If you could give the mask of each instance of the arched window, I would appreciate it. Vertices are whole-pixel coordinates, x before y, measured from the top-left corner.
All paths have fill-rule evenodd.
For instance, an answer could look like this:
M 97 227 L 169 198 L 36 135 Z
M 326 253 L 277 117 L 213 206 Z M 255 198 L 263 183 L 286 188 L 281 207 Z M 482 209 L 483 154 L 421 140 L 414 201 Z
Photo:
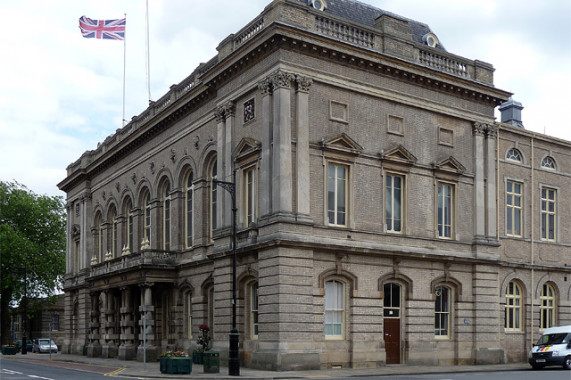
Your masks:
M 123 247 L 125 253 L 132 252 L 134 248 L 133 243 L 133 227 L 134 217 L 132 209 L 132 204 L 131 199 L 127 199 L 123 207 L 123 214 L 126 218 L 123 229 L 123 239 L 124 249 Z
M 435 305 L 435 336 L 440 337 L 450 337 L 451 306 L 451 292 L 449 287 L 443 286 L 437 286 L 435 290 L 436 294 Z
M 193 182 L 193 173 L 189 172 L 186 179 L 185 184 L 185 237 L 185 244 L 186 248 L 191 248 L 193 244 L 193 189 L 194 191 Z
M 151 208 L 150 195 L 148 190 L 143 197 L 144 213 L 143 223 L 144 227 L 144 234 L 143 239 L 147 244 L 151 245 Z
M 167 182 L 163 187 L 162 200 L 162 222 L 163 249 L 167 251 L 170 250 L 170 244 L 171 212 L 171 192 L 170 183 Z
M 555 312 L 556 308 L 555 301 L 555 292 L 553 287 L 549 284 L 545 283 L 542 288 L 540 299 L 540 329 L 546 329 L 551 327 L 555 325 Z
M 258 337 L 259 330 L 258 307 L 258 283 L 256 282 L 251 285 L 250 290 L 250 330 L 253 339 Z
M 118 225 L 116 208 L 113 205 L 108 215 L 108 221 L 111 225 L 111 229 L 108 232 L 108 245 L 107 249 L 111 254 L 113 258 L 117 257 L 117 248 L 116 248 L 118 240 Z
M 521 153 L 517 149 L 513 148 L 509 150 L 506 155 L 506 159 L 510 161 L 521 163 L 523 162 Z
M 191 293 L 190 291 L 186 293 L 185 307 L 186 325 L 187 334 L 186 334 L 188 339 L 192 339 L 192 291 Z
M 345 284 L 336 280 L 333 280 L 325 282 L 325 334 L 326 338 L 340 338 L 344 336 L 345 294 Z
M 215 158 L 211 163 L 210 172 L 210 183 L 211 187 L 210 196 L 210 234 L 211 240 L 213 235 L 212 231 L 217 228 L 217 185 L 215 185 L 213 181 L 217 179 L 217 162 Z
M 554 159 L 551 157 L 547 156 L 542 160 L 541 165 L 542 168 L 555 171 L 556 169 L 556 165 Z
M 520 331 L 522 327 L 522 293 L 521 288 L 515 281 L 510 281 L 506 289 L 505 323 L 505 329 L 513 331 Z
M 94 243 L 95 251 L 93 256 L 91 260 L 92 264 L 94 263 L 98 263 L 102 262 L 103 255 L 103 239 L 102 222 L 102 218 L 101 213 L 98 212 L 94 220 Z

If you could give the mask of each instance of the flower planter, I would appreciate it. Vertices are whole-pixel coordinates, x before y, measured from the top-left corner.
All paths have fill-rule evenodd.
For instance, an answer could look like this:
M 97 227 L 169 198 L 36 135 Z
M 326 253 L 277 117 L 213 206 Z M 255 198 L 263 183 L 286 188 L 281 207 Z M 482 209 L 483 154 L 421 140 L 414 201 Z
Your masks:
M 200 351 L 193 351 L 192 356 L 192 362 L 195 364 L 203 364 L 204 360 L 204 352 Z
M 165 357 L 160 358 L 160 369 L 161 373 L 170 374 L 190 374 L 192 371 L 192 361 L 190 358 L 182 357 L 173 357 L 171 358 Z
M 2 354 L 5 355 L 16 355 L 17 351 L 17 350 L 16 346 L 2 346 Z

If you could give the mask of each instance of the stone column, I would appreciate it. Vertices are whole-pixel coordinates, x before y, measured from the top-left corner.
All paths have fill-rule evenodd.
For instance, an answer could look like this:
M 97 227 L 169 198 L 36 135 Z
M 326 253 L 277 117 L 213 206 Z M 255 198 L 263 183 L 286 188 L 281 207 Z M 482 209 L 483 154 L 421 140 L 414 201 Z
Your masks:
M 260 205 L 260 214 L 262 217 L 271 213 L 272 209 L 272 167 L 272 109 L 272 84 L 271 79 L 267 78 L 259 83 L 258 87 L 262 94 L 261 120 L 262 126 L 262 137 L 261 168 Z
M 120 345 L 118 351 L 118 356 L 120 360 L 130 360 L 136 357 L 135 334 L 135 325 L 134 310 L 132 302 L 132 291 L 130 287 L 121 287 L 121 306 L 120 310 L 121 316 L 121 324 Z
M 141 332 L 139 339 L 140 344 L 137 351 L 137 361 L 143 361 L 144 349 L 143 345 L 144 339 L 143 334 L 145 334 L 146 346 L 146 361 L 151 362 L 156 361 L 158 354 L 158 349 L 155 340 L 155 321 L 154 317 L 155 313 L 155 309 L 152 300 L 152 289 L 153 283 L 146 283 L 139 285 L 142 287 L 141 296 L 141 304 L 140 308 L 141 316 L 139 323 L 141 327 Z M 146 329 L 142 328 L 146 325 Z
M 185 229 L 184 218 L 184 194 L 181 188 L 176 189 L 171 191 L 171 233 L 170 246 L 172 251 L 179 251 L 185 247 L 185 241 L 184 243 L 185 236 L 184 227 Z
M 88 346 L 87 355 L 91 357 L 101 357 L 100 330 L 100 297 L 101 293 L 98 291 L 90 293 L 91 306 L 90 313 L 90 327 L 89 342 Z
M 498 128 L 492 125 L 488 125 L 487 132 L 487 147 L 486 158 L 487 166 L 486 170 L 487 182 L 487 233 L 488 239 L 498 240 L 497 225 L 497 211 L 496 192 L 497 188 L 496 161 L 496 139 L 498 132 Z
M 90 225 L 92 221 L 90 219 L 90 212 L 87 211 L 91 209 L 92 200 L 90 192 L 81 197 L 80 218 L 81 222 L 80 231 L 85 231 L 85 233 L 82 233 L 80 237 L 80 268 L 89 268 L 90 266 L 91 257 L 95 248 L 93 245 L 93 239 L 87 231 L 90 231 Z
M 272 76 L 273 92 L 273 150 L 272 181 L 273 185 L 272 190 L 272 203 L 273 211 L 282 214 L 292 214 L 292 184 L 291 129 L 291 101 L 290 97 L 291 87 L 291 83 L 294 78 L 292 74 L 284 72 L 280 70 Z
M 104 343 L 102 346 L 102 357 L 108 358 L 112 358 L 117 357 L 118 351 L 118 335 L 116 329 L 115 312 L 116 314 L 115 305 L 115 294 L 110 290 L 105 290 L 105 300 L 106 304 L 105 313 L 106 320 L 104 324 L 105 332 L 104 339 Z
M 474 189 L 474 242 L 485 240 L 485 201 L 486 197 L 485 190 L 485 179 L 484 140 L 486 125 L 479 123 L 474 123 L 473 127 L 474 143 L 474 166 L 475 170 Z
M 297 181 L 297 209 L 298 219 L 303 218 L 309 220 L 310 208 L 310 162 L 309 139 L 309 88 L 313 81 L 309 78 L 297 75 L 295 80 L 297 85 L 296 92 L 297 116 L 297 134 L 296 155 Z

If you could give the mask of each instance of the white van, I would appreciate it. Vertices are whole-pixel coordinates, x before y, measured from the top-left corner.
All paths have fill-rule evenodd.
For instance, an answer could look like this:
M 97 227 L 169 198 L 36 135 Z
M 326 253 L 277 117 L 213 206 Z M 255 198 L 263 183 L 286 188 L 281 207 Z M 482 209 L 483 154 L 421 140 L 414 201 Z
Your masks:
M 533 347 L 529 353 L 528 362 L 535 369 L 540 369 L 546 366 L 559 365 L 566 369 L 571 370 L 571 325 L 563 326 L 548 328 L 539 339 L 537 343 Z

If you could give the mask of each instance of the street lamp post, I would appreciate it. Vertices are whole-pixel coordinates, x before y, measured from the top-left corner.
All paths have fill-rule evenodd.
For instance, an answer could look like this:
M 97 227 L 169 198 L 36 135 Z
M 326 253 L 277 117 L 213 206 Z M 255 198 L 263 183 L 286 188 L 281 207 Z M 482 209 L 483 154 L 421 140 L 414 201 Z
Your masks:
M 237 212 L 236 199 L 236 169 L 233 172 L 233 181 L 229 182 L 213 180 L 213 184 L 221 187 L 230 193 L 232 202 L 232 215 L 233 219 L 232 226 L 232 274 L 233 278 L 232 297 L 232 328 L 229 337 L 229 359 L 228 368 L 230 376 L 240 376 L 239 349 L 239 334 L 236 325 L 236 290 L 237 286 L 236 281 L 236 216 Z
M 28 326 L 27 309 L 27 266 L 24 266 L 24 286 L 23 309 L 23 316 L 22 323 L 23 327 L 22 344 L 22 348 L 21 352 L 23 356 L 27 354 L 27 330 Z

